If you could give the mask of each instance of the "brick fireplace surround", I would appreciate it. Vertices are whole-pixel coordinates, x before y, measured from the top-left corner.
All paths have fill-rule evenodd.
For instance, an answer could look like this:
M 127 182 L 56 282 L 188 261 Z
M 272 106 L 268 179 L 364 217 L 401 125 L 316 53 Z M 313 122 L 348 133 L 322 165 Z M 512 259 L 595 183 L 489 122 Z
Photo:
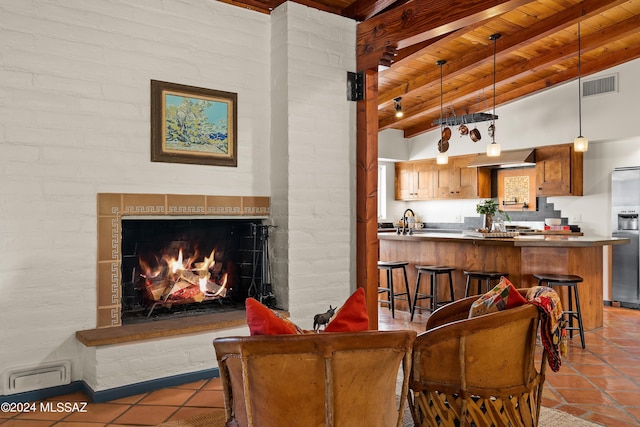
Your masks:
M 147 326 L 142 328 L 136 325 L 121 326 L 121 234 L 123 217 L 166 217 L 231 218 L 240 217 L 267 218 L 270 213 L 270 197 L 192 195 L 154 194 L 98 193 L 97 198 L 97 316 L 96 329 L 76 332 L 77 338 L 86 345 L 99 345 L 175 334 L 176 330 L 172 325 L 173 320 L 154 322 L 154 327 Z M 244 312 L 225 316 L 215 315 L 198 316 L 186 326 L 182 321 L 184 333 L 196 331 L 200 328 L 210 328 L 211 319 L 226 326 L 237 324 L 240 319 L 244 321 Z M 141 330 L 148 331 L 142 335 Z

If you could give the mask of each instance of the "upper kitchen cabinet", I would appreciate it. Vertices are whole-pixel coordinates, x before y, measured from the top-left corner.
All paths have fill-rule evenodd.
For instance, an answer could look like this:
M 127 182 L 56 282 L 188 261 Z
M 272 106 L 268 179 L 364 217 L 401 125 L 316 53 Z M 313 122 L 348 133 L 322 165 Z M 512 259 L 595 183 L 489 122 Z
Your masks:
M 435 184 L 435 197 L 441 199 L 459 199 L 482 198 L 491 197 L 491 183 L 490 170 L 486 168 L 468 167 L 477 155 L 470 155 L 466 156 L 458 156 L 450 158 L 449 165 L 436 165 Z
M 434 169 L 435 161 L 431 160 L 419 160 L 421 161 L 401 162 L 395 163 L 395 200 L 426 200 L 434 197 Z
M 485 168 L 468 167 L 475 155 L 451 157 L 448 165 L 437 165 L 434 159 L 395 163 L 395 195 L 396 200 L 462 199 L 490 197 L 491 186 L 490 179 L 490 170 Z
M 574 151 L 573 144 L 564 144 L 537 148 L 535 149 L 536 162 L 536 196 L 583 196 L 583 153 Z

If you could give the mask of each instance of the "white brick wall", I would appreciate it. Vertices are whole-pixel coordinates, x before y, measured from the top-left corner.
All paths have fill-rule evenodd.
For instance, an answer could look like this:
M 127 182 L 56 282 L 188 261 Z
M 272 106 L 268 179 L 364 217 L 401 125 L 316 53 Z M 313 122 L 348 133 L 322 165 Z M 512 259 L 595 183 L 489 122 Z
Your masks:
M 285 3 L 272 13 L 272 170 L 286 171 L 286 177 L 274 177 L 272 194 L 276 229 L 273 240 L 277 263 L 274 269 L 275 283 L 288 283 L 285 289 L 275 289 L 279 298 L 284 295 L 293 320 L 303 327 L 311 329 L 314 314 L 326 311 L 329 305 L 340 305 L 355 288 L 355 182 L 355 103 L 346 100 L 346 71 L 355 71 L 355 22 L 294 3 Z
M 295 4 L 284 4 L 270 16 L 210 0 L 3 0 L 0 4 L 0 260 L 0 322 L 3 326 L 0 350 L 0 379 L 3 370 L 55 360 L 72 360 L 72 380 L 85 380 L 95 391 L 217 366 L 211 342 L 217 334 L 203 334 L 88 349 L 76 341 L 74 331 L 96 327 L 96 193 L 107 192 L 261 195 L 272 196 L 274 223 L 279 226 L 274 236 L 274 283 L 280 303 L 291 310 L 293 320 L 310 329 L 313 314 L 342 303 L 355 287 L 355 103 L 346 101 L 346 72 L 355 70 L 355 22 Z M 238 168 L 150 162 L 150 79 L 172 82 L 238 93 Z M 219 335 L 247 334 L 246 328 L 218 332 Z
M 146 358 L 149 343 L 128 345 L 123 351 L 102 348 L 86 350 L 75 341 L 74 331 L 96 327 L 96 192 L 270 195 L 270 122 L 269 55 L 270 17 L 212 0 L 58 0 L 3 0 L 0 4 L 0 260 L 0 323 L 2 327 L 0 351 L 0 370 L 52 360 L 68 359 L 72 361 L 72 380 L 84 379 L 98 390 L 144 380 L 215 367 L 210 333 L 153 344 L 167 354 L 183 351 L 179 359 L 187 361 L 181 368 L 144 371 L 144 361 L 137 364 L 133 361 Z M 150 79 L 166 81 L 238 93 L 238 168 L 150 162 Z M 115 373 L 119 366 L 132 369 Z

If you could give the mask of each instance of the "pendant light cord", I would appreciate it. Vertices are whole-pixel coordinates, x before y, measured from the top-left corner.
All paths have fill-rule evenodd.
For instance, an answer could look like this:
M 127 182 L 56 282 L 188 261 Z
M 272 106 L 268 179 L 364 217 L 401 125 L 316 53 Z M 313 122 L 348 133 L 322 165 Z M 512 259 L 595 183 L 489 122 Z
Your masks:
M 497 40 L 498 36 L 494 38 L 494 46 L 493 69 L 493 111 L 492 124 L 494 127 L 492 134 L 492 143 L 496 142 L 495 141 L 495 118 L 496 96 L 496 68 Z
M 440 60 L 436 61 L 436 63 L 440 68 L 440 129 L 441 133 L 440 137 L 442 138 L 443 123 L 443 72 L 442 68 L 445 63 L 446 65 L 447 60 Z
M 495 33 L 488 38 L 494 42 L 493 66 L 493 114 L 491 120 L 494 127 L 492 135 L 492 144 L 495 144 L 495 119 L 496 97 L 496 67 L 497 45 L 497 39 L 501 37 L 501 33 Z
M 578 96 L 579 104 L 579 137 L 583 136 L 582 135 L 581 126 L 581 43 L 580 24 L 580 20 L 578 23 L 578 68 L 577 66 L 578 72 L 578 86 L 579 98 Z
M 443 122 L 442 124 L 443 116 L 443 73 L 442 68 L 443 64 L 441 63 L 439 64 L 440 70 L 440 122 L 441 137 L 442 139 Z

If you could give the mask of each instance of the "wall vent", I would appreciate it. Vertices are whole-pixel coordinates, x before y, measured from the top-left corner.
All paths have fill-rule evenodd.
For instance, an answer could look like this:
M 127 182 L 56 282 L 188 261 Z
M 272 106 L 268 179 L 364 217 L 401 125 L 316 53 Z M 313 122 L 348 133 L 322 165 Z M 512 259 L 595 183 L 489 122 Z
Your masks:
M 618 93 L 618 74 L 616 73 L 611 75 L 605 76 L 590 80 L 586 80 L 582 82 L 582 94 L 583 98 L 596 95 L 611 93 Z
M 70 384 L 71 370 L 70 361 L 59 361 L 26 367 L 15 368 L 5 372 L 3 376 L 3 384 L 6 395 L 13 394 Z

